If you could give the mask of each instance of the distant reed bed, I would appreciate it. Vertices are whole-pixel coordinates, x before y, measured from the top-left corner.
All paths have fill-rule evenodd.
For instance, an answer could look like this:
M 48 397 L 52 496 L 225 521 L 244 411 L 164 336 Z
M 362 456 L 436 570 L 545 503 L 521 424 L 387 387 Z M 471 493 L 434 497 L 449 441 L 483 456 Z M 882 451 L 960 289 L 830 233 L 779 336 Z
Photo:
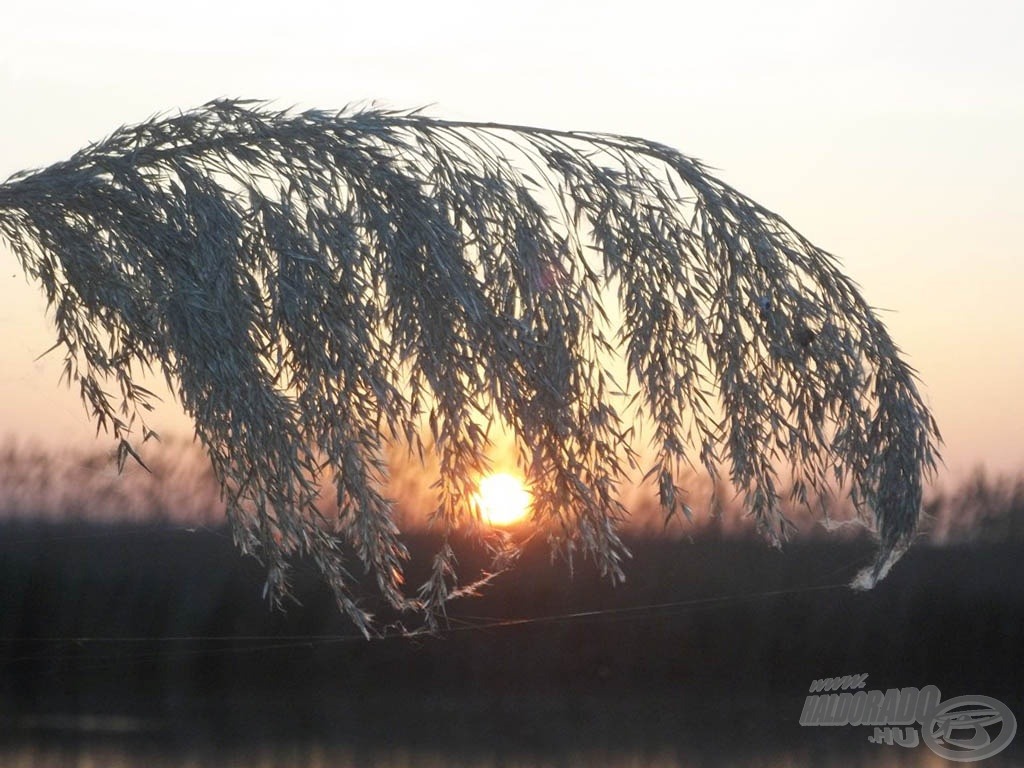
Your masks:
M 145 461 L 151 472 L 131 463 L 119 474 L 114 453 L 100 449 L 49 449 L 10 440 L 0 446 L 0 517 L 7 519 L 133 523 L 167 523 L 177 525 L 218 527 L 225 524 L 225 507 L 208 460 L 197 446 L 181 439 L 147 447 Z M 1024 475 L 995 475 L 980 467 L 964 480 L 949 487 L 934 484 L 926 493 L 920 538 L 935 544 L 971 541 L 1024 540 Z M 667 524 L 655 493 L 639 484 L 627 486 L 621 496 L 630 516 L 625 528 L 629 533 L 672 537 L 743 538 L 756 535 L 756 526 L 736 493 L 724 480 L 714 484 L 704 473 L 690 473 L 677 479 L 691 514 L 689 518 L 678 516 Z M 437 504 L 431 486 L 436 477 L 436 467 L 397 449 L 389 455 L 389 483 L 386 496 L 393 499 L 401 526 L 413 531 L 428 527 L 427 512 Z M 850 503 L 821 498 L 807 505 L 792 502 L 785 511 L 801 537 L 867 535 Z M 322 514 L 331 515 L 332 488 L 323 489 Z

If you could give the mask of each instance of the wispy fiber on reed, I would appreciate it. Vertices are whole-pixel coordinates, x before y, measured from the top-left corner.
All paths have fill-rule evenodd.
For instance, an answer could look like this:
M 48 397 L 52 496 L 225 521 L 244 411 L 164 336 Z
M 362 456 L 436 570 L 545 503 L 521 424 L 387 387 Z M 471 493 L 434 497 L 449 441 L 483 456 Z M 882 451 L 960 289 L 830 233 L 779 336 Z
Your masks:
M 435 614 L 460 589 L 450 548 L 437 554 L 433 576 L 412 600 L 402 591 L 403 546 L 381 483 L 386 442 L 400 439 L 420 449 L 421 427 L 440 462 L 436 523 L 446 531 L 473 516 L 471 490 L 485 464 L 491 421 L 501 419 L 515 434 L 532 487 L 535 519 L 549 523 L 554 547 L 591 556 L 613 580 L 622 576 L 616 486 L 636 458 L 633 424 L 647 420 L 658 459 L 651 472 L 668 515 L 680 507 L 677 473 L 684 462 L 727 471 L 765 534 L 777 540 L 787 533 L 777 490 L 780 465 L 792 469 L 796 496 L 821 492 L 831 483 L 847 488 L 881 533 L 878 560 L 859 580 L 872 585 L 908 545 L 920 514 L 922 477 L 934 466 L 938 434 L 909 370 L 879 319 L 833 260 L 780 218 L 709 174 L 703 165 L 664 145 L 633 137 L 456 121 L 375 109 L 337 113 L 275 111 L 260 102 L 216 101 L 195 110 L 125 128 L 50 168 L 15 175 L 0 186 L 0 234 L 48 297 L 69 382 L 76 382 L 93 417 L 119 441 L 121 461 L 136 454 L 129 437 L 150 434 L 143 418 L 153 396 L 136 382 L 145 369 L 161 370 L 190 415 L 222 485 L 238 545 L 266 562 L 270 595 L 286 595 L 289 559 L 299 552 L 313 558 L 351 619 L 368 631 L 372 622 L 352 594 L 341 542 L 351 544 L 391 605 Z M 316 504 L 318 481 L 332 476 L 339 510 L 337 520 L 324 516 Z M 631 382 L 638 396 L 627 408 L 613 394 Z M 623 357 L 630 382 L 612 381 L 616 354 Z

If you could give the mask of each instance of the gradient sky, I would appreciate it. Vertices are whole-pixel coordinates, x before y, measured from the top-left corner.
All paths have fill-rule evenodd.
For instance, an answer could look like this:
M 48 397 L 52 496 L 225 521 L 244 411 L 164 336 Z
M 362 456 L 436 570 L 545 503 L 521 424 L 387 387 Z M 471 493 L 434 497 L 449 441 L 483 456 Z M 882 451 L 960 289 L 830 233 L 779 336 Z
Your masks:
M 1024 248 L 1020 222 L 1024 204 L 1024 2 L 865 1 L 845 3 L 745 0 L 698 4 L 655 1 L 565 3 L 531 0 L 505 4 L 456 0 L 376 3 L 314 2 L 220 5 L 214 2 L 60 2 L 41 0 L 6 8 L 0 34 L 0 90 L 5 114 L 0 176 L 60 160 L 120 125 L 224 96 L 269 98 L 281 106 L 333 108 L 373 100 L 399 108 L 425 106 L 439 116 L 638 134 L 667 143 L 714 166 L 723 179 L 782 215 L 816 243 L 838 255 L 887 324 L 921 378 L 946 440 L 947 472 L 957 476 L 980 464 L 1002 471 L 1024 470 Z M 0 436 L 52 445 L 93 441 L 94 429 L 75 396 L 58 386 L 60 356 L 34 361 L 53 341 L 37 287 L 24 279 L 11 253 L 0 246 Z M 189 425 L 173 405 L 165 405 L 153 422 L 158 431 L 189 433 Z

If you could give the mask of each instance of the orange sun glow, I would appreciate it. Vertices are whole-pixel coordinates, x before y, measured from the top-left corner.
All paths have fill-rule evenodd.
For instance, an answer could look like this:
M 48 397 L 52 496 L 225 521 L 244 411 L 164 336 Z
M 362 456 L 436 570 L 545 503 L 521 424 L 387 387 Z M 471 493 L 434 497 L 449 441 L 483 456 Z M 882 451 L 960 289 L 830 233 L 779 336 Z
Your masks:
M 508 474 L 500 473 L 484 477 L 479 484 L 479 491 L 475 496 L 475 501 L 479 508 L 482 520 L 490 525 L 499 526 L 508 526 L 523 520 L 529 512 L 531 498 L 522 481 L 518 478 Z

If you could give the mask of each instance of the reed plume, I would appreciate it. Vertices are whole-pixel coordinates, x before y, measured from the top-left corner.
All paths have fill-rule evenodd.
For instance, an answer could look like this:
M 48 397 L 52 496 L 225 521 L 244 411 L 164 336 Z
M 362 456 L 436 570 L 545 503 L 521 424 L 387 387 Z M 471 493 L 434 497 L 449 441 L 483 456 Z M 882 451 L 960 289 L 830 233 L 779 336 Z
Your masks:
M 160 371 L 191 417 L 223 491 L 236 543 L 267 564 L 267 591 L 275 600 L 287 595 L 290 560 L 311 557 L 348 615 L 367 633 L 375 626 L 353 591 L 347 552 L 371 572 L 389 604 L 434 617 L 451 597 L 472 590 L 460 585 L 451 547 L 445 542 L 415 599 L 402 590 L 405 549 L 383 488 L 386 448 L 395 440 L 436 454 L 440 469 L 434 522 L 445 533 L 474 518 L 472 491 L 486 464 L 492 424 L 502 422 L 515 435 L 534 498 L 533 513 L 561 552 L 587 554 L 612 580 L 623 576 L 617 523 L 626 513 L 615 491 L 638 457 L 636 424 L 646 423 L 656 459 L 648 472 L 668 516 L 683 508 L 677 479 L 683 463 L 726 472 L 763 532 L 774 541 L 786 537 L 778 472 L 790 473 L 792 493 L 803 500 L 835 487 L 849 493 L 880 533 L 877 560 L 857 579 L 860 586 L 874 585 L 910 543 L 919 517 L 923 479 L 937 461 L 938 431 L 916 388 L 915 378 L 875 313 L 834 261 L 781 218 L 716 178 L 700 163 L 665 145 L 633 137 L 450 120 L 373 108 L 344 111 L 276 111 L 263 103 L 232 100 L 124 128 L 49 168 L 16 174 L 0 186 L 0 235 L 48 298 L 68 383 L 75 383 L 98 428 L 112 432 L 122 465 L 152 433 L 145 420 L 154 396 L 138 382 L 145 372 Z M 336 490 L 337 514 L 326 515 L 317 501 L 323 480 Z

